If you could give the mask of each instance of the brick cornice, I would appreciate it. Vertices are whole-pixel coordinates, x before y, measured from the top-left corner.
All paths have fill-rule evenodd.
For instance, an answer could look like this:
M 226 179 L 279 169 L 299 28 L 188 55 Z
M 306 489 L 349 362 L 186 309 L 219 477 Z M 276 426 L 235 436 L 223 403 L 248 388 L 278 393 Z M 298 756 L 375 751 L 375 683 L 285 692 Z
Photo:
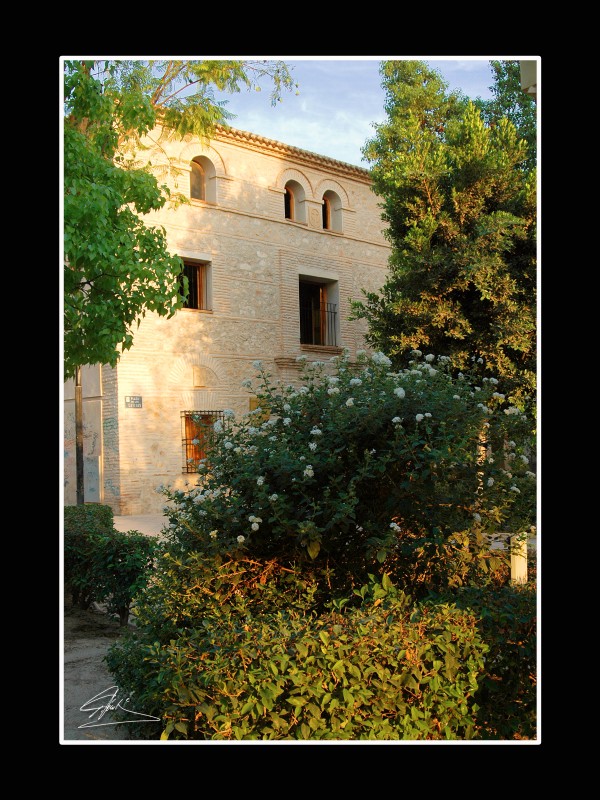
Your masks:
M 286 156 L 300 164 L 327 169 L 330 173 L 334 173 L 343 177 L 349 177 L 367 184 L 371 184 L 370 172 L 366 169 L 295 147 L 245 131 L 229 127 L 217 126 L 215 133 L 212 138 L 215 141 L 233 141 L 237 143 L 264 153 Z

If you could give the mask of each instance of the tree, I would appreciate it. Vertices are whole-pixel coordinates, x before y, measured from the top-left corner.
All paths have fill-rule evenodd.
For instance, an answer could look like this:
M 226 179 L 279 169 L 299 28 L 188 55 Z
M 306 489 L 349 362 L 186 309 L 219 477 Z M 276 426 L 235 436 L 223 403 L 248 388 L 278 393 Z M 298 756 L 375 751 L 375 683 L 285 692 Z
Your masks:
M 169 318 L 182 304 L 179 279 L 182 267 L 180 259 L 168 251 L 164 230 L 146 223 L 142 216 L 165 205 L 170 196 L 167 186 L 160 186 L 149 165 L 139 162 L 140 139 L 160 121 L 177 137 L 191 133 L 207 139 L 217 124 L 225 124 L 230 117 L 223 101 L 215 101 L 214 89 L 236 93 L 242 86 L 259 89 L 263 77 L 273 81 L 272 103 L 279 101 L 282 89 L 293 86 L 288 70 L 283 63 L 231 61 L 65 61 L 64 176 L 64 378 L 74 377 L 78 365 L 99 363 L 115 366 L 122 351 L 132 347 L 134 327 L 149 310 Z
M 376 136 L 363 147 L 364 156 L 372 163 L 373 190 L 382 198 L 382 217 L 389 225 L 386 235 L 392 246 L 388 277 L 380 293 L 365 293 L 364 300 L 353 302 L 353 316 L 369 321 L 368 340 L 400 366 L 413 348 L 448 356 L 456 372 L 475 365 L 482 377 L 499 379 L 498 390 L 522 411 L 535 412 L 536 357 L 536 174 L 530 163 L 528 145 L 508 118 L 496 118 L 487 125 L 476 105 L 460 95 L 446 93 L 447 86 L 436 71 L 417 61 L 383 61 L 381 71 L 388 121 L 376 126 Z
M 84 503 L 81 365 L 108 364 L 115 367 L 121 353 L 133 345 L 133 328 L 150 311 L 170 318 L 182 305 L 181 282 L 187 291 L 187 279 L 182 274 L 182 260 L 169 252 L 164 229 L 147 224 L 143 216 L 164 206 L 170 195 L 168 187 L 159 185 L 148 164 L 139 163 L 140 139 L 151 131 L 159 118 L 172 135 L 182 136 L 191 133 L 207 139 L 217 124 L 225 124 L 230 117 L 223 101 L 215 101 L 214 88 L 233 93 L 243 87 L 260 89 L 260 81 L 266 77 L 273 81 L 272 104 L 280 100 L 281 90 L 294 86 L 287 68 L 282 62 L 216 61 L 64 61 L 64 320 L 63 353 L 65 379 L 75 378 L 77 504 Z
M 536 104 L 533 98 L 524 92 L 521 86 L 520 61 L 491 61 L 490 65 L 494 75 L 494 83 L 489 87 L 494 97 L 490 100 L 484 100 L 477 98 L 474 102 L 481 112 L 483 118 L 488 125 L 496 125 L 502 118 L 506 118 L 513 123 L 519 135 L 527 144 L 528 150 L 525 165 L 529 171 L 536 166 L 537 150 L 537 131 Z

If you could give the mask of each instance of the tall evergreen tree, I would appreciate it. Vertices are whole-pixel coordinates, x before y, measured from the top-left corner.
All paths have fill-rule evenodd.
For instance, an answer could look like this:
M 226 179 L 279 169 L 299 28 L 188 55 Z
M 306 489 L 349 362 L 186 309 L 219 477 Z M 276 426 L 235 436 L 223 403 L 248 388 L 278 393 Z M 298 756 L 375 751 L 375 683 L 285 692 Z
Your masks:
M 499 379 L 498 390 L 522 410 L 534 412 L 536 385 L 536 175 L 528 160 L 528 147 L 511 121 L 502 117 L 487 125 L 476 105 L 461 95 L 446 92 L 447 84 L 422 61 L 386 61 L 380 66 L 388 119 L 376 127 L 376 136 L 367 142 L 362 152 L 372 165 L 373 190 L 382 198 L 382 218 L 389 226 L 386 234 L 392 246 L 387 280 L 379 293 L 365 293 L 364 299 L 353 302 L 353 316 L 368 320 L 368 341 L 401 365 L 412 348 L 449 356 L 456 371 L 474 367 L 484 377 Z

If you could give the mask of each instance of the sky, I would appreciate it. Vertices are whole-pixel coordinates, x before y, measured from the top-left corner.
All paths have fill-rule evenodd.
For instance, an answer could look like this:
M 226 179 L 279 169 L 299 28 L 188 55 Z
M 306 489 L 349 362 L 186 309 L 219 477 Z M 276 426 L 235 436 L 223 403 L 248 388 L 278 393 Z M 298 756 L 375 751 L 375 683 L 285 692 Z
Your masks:
M 227 99 L 226 109 L 237 116 L 228 122 L 233 127 L 366 169 L 370 165 L 362 159 L 361 149 L 374 132 L 372 124 L 385 121 L 384 96 L 378 71 L 380 60 L 398 58 L 394 56 L 366 57 L 305 57 L 268 56 L 268 60 L 282 60 L 287 64 L 300 93 L 284 91 L 281 102 L 274 107 L 270 103 L 271 84 L 265 81 L 261 92 L 243 90 L 239 93 L 219 95 L 219 99 Z M 411 59 L 426 61 L 430 67 L 439 71 L 451 90 L 461 90 L 467 97 L 487 99 L 492 97 L 489 87 L 493 84 L 493 74 L 489 61 L 503 60 L 503 56 L 491 55 L 484 57 L 443 57 L 411 56 Z

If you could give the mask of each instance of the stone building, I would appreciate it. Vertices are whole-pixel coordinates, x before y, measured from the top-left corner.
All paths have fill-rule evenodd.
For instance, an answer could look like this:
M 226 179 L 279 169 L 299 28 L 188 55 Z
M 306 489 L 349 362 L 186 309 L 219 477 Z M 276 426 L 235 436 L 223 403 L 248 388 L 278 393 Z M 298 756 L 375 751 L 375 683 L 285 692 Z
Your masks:
M 85 501 L 109 504 L 116 515 L 160 514 L 165 498 L 156 490 L 161 484 L 180 488 L 195 481 L 195 465 L 202 454 L 203 431 L 228 408 L 241 415 L 255 408 L 255 398 L 241 382 L 256 375 L 255 361 L 260 360 L 275 379 L 291 384 L 298 378 L 300 354 L 323 362 L 347 348 L 351 358 L 364 347 L 365 322 L 349 320 L 351 299 L 361 299 L 363 289 L 378 290 L 384 282 L 390 248 L 384 236 L 380 209 L 366 170 L 236 129 L 220 129 L 207 144 L 191 136 L 181 140 L 167 138 L 159 127 L 147 142 L 161 142 L 144 154 L 156 166 L 170 164 L 175 170 L 165 171 L 171 190 L 188 196 L 190 203 L 149 214 L 149 223 L 165 226 L 170 251 L 182 257 L 191 290 L 186 307 L 169 320 L 151 313 L 134 332 L 134 346 L 123 354 L 116 368 L 85 367 L 83 373 Z M 74 390 L 71 380 L 65 387 L 64 433 L 65 437 L 64 504 L 76 504 Z

